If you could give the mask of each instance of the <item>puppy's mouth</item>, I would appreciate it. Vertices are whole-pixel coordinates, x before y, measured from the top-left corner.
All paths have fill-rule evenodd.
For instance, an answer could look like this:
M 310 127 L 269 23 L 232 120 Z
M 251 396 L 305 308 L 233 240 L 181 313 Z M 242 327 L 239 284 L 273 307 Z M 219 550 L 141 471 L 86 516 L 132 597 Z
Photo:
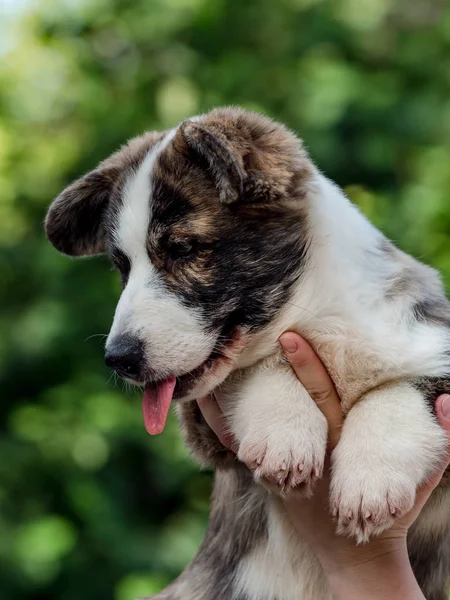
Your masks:
M 145 427 L 149 434 L 154 435 L 160 434 L 164 430 L 168 414 L 172 401 L 186 396 L 196 383 L 216 367 L 220 361 L 228 359 L 221 354 L 213 353 L 207 360 L 191 371 L 179 377 L 172 376 L 163 380 L 146 384 L 143 396 L 142 404 L 144 421 Z
M 141 381 L 125 378 L 132 384 L 145 386 L 142 403 L 144 423 L 149 434 L 154 435 L 160 434 L 164 430 L 168 414 L 172 401 L 182 399 L 191 400 L 211 392 L 213 388 L 223 382 L 236 365 L 237 358 L 245 347 L 248 340 L 247 332 L 240 329 L 235 329 L 227 336 L 223 335 L 220 348 L 213 350 L 209 357 L 198 366 L 189 372 L 179 376 L 171 376 L 161 380 Z

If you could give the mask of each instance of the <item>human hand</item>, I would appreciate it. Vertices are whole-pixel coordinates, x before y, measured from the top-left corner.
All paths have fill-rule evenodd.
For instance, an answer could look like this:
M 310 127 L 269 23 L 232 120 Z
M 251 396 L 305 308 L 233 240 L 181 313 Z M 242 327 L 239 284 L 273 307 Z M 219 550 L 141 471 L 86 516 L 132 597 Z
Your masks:
M 376 577 L 377 584 L 382 585 L 383 579 L 379 574 L 389 568 L 391 572 L 388 577 L 389 585 L 401 574 L 408 579 L 411 590 L 417 586 L 411 572 L 407 555 L 406 540 L 408 530 L 416 519 L 434 489 L 438 484 L 450 460 L 450 452 L 446 459 L 431 479 L 418 490 L 414 506 L 411 511 L 396 521 L 390 529 L 363 546 L 357 546 L 353 540 L 336 536 L 334 523 L 329 511 L 328 499 L 329 493 L 329 469 L 325 470 L 324 477 L 319 482 L 312 499 L 286 498 L 285 505 L 290 519 L 319 559 L 329 579 L 345 580 L 345 597 L 350 597 L 347 587 L 351 571 L 359 583 L 364 582 L 364 576 Z M 287 333 L 280 338 L 285 354 L 299 379 L 325 415 L 329 424 L 329 453 L 335 448 L 339 441 L 343 419 L 338 396 L 333 384 L 321 362 L 307 342 L 294 333 Z M 435 409 L 440 423 L 447 433 L 450 447 L 450 396 L 442 395 L 436 400 Z M 415 589 L 416 597 L 422 597 L 421 592 Z
M 399 597 L 423 598 L 410 569 L 406 547 L 406 537 L 408 529 L 418 516 L 427 499 L 438 484 L 450 459 L 450 454 L 447 460 L 429 482 L 418 491 L 415 504 L 412 510 L 396 522 L 390 529 L 364 546 L 357 546 L 353 540 L 336 536 L 335 525 L 329 511 L 329 469 L 325 470 L 323 478 L 319 482 L 312 498 L 289 497 L 284 501 L 287 513 L 295 527 L 319 559 L 337 597 L 351 598 L 363 593 L 367 597 L 367 585 L 372 589 L 378 586 L 381 598 L 386 592 L 382 584 L 387 583 L 392 599 L 392 583 L 398 581 Z M 339 399 L 333 384 L 322 363 L 307 342 L 295 333 L 285 333 L 280 339 L 283 349 L 297 376 L 327 418 L 329 426 L 329 450 L 330 454 L 339 441 L 343 418 Z M 198 401 L 206 421 L 222 443 L 232 451 L 237 452 L 237 444 L 227 431 L 220 404 L 220 397 L 209 397 Z M 436 402 L 436 413 L 441 424 L 450 437 L 450 414 L 450 396 L 440 396 Z M 386 577 L 380 577 L 380 573 L 384 573 Z

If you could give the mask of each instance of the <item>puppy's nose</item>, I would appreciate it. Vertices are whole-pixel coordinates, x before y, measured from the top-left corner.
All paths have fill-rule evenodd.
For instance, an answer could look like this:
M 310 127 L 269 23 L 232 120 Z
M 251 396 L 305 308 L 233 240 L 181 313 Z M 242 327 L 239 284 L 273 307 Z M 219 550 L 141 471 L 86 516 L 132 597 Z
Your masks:
M 117 372 L 120 376 L 127 377 L 138 380 L 144 357 L 144 348 L 142 342 L 137 338 L 130 335 L 126 335 L 113 339 L 107 346 L 105 352 L 105 364 Z

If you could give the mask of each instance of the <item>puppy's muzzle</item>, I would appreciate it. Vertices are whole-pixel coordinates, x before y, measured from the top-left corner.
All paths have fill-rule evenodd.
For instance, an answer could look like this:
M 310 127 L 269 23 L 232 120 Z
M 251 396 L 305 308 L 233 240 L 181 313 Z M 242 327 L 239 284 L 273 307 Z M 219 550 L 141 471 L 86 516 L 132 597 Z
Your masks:
M 143 370 L 144 362 L 144 347 L 142 342 L 136 337 L 129 335 L 125 335 L 115 338 L 108 343 L 105 352 L 105 364 L 116 372 L 119 376 L 133 379 L 139 381 Z

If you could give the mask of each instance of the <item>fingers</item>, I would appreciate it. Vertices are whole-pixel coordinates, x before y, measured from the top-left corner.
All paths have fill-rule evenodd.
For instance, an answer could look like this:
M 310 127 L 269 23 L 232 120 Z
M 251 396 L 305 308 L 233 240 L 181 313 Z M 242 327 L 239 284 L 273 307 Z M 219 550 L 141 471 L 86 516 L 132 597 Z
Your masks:
M 435 405 L 436 414 L 441 425 L 446 432 L 450 442 L 450 394 L 443 394 L 437 398 Z
M 222 445 L 236 453 L 236 445 L 233 437 L 227 430 L 222 412 L 217 403 L 213 395 L 211 395 L 197 400 L 198 405 L 206 422 L 215 434 Z
M 431 486 L 430 493 L 440 481 L 443 474 L 450 462 L 450 395 L 445 394 L 438 397 L 435 403 L 435 407 L 436 415 L 441 426 L 447 434 L 448 441 L 447 454 L 440 467 L 425 487 Z
M 398 524 L 408 527 L 415 521 L 423 507 L 433 491 L 440 482 L 444 473 L 450 462 L 450 395 L 445 394 L 438 397 L 435 403 L 435 411 L 440 424 L 446 432 L 449 441 L 447 455 L 440 466 L 428 481 L 417 490 L 416 499 L 412 510 L 401 519 Z
M 438 397 L 435 404 L 435 411 L 440 424 L 446 432 L 449 441 L 447 454 L 445 459 L 437 471 L 433 475 L 429 481 L 419 489 L 417 493 L 416 504 L 421 508 L 434 489 L 439 483 L 446 469 L 450 463 L 450 395 L 445 394 Z
M 332 450 L 339 441 L 343 419 L 340 401 L 332 381 L 323 365 L 309 344 L 297 334 L 291 332 L 282 334 L 279 340 L 285 355 L 298 378 L 327 419 L 329 428 L 329 445 Z

